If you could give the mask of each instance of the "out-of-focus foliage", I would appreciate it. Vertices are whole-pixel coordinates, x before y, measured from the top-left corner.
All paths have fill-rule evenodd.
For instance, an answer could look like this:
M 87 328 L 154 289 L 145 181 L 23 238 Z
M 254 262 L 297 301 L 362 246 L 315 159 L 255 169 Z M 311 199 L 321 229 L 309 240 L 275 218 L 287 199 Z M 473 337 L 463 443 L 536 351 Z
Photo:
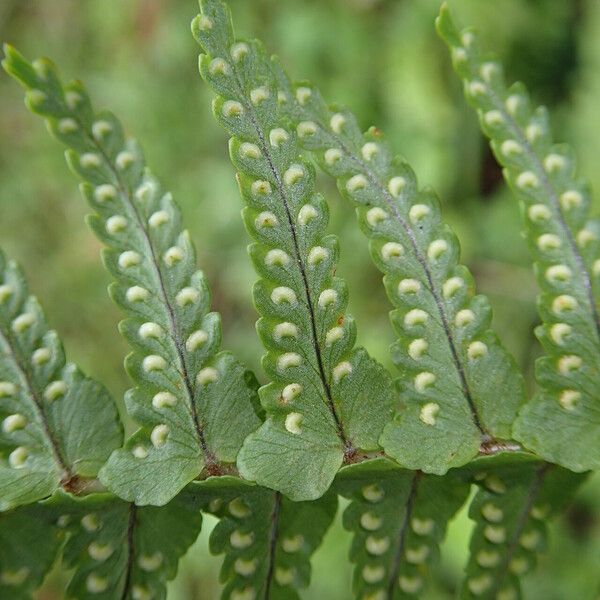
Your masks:
M 445 217 L 463 242 L 463 259 L 475 275 L 480 291 L 489 295 L 495 312 L 494 327 L 528 373 L 540 350 L 531 330 L 538 320 L 534 304 L 536 291 L 520 230 L 518 210 L 501 181 L 501 175 L 464 100 L 445 49 L 432 27 L 441 2 L 432 0 L 231 0 L 240 36 L 259 35 L 296 77 L 310 76 L 326 97 L 351 106 L 363 128 L 377 124 L 413 165 L 422 183 L 434 185 L 441 198 Z M 260 345 L 254 331 L 255 314 L 250 293 L 255 276 L 245 250 L 247 239 L 239 214 L 240 203 L 227 152 L 226 137 L 211 117 L 210 92 L 197 75 L 197 47 L 187 28 L 198 7 L 194 0 L 0 0 L 0 38 L 19 46 L 28 56 L 49 55 L 61 66 L 66 77 L 84 76 L 99 107 L 110 106 L 144 145 L 149 163 L 180 204 L 198 251 L 198 259 L 213 287 L 213 303 L 223 315 L 223 347 L 233 351 L 260 374 Z M 127 350 L 115 327 L 120 317 L 105 293 L 109 280 L 98 259 L 99 245 L 82 222 L 86 209 L 52 140 L 21 106 L 21 90 L 0 73 L 0 241 L 7 252 L 22 263 L 34 292 L 44 299 L 47 317 L 86 373 L 103 380 L 118 399 L 128 386 L 121 362 Z M 487 47 L 499 51 L 510 80 L 521 79 L 551 111 L 556 138 L 575 145 L 582 171 L 600 191 L 600 173 L 596 165 L 600 141 L 600 7 L 597 0 L 501 0 L 449 0 L 457 20 L 478 26 Z M 569 513 L 551 527 L 549 553 L 540 558 L 540 570 L 524 579 L 524 596 L 533 600 L 591 599 L 599 587 L 600 526 L 592 516 L 600 507 L 600 482 L 597 476 L 584 486 Z M 361 325 L 358 342 L 388 366 L 392 334 L 387 322 L 388 302 L 353 216 L 328 180 L 318 181 L 331 201 L 331 228 L 340 234 L 342 251 L 337 273 L 348 280 L 352 299 L 349 310 Z M 351 539 L 338 522 L 315 556 L 313 583 L 302 597 L 344 600 L 350 597 L 351 567 L 345 554 Z M 206 537 L 211 529 L 209 519 L 200 540 L 182 562 L 179 576 L 171 586 L 173 600 L 211 600 L 218 597 L 218 559 L 208 556 Z M 464 511 L 451 525 L 439 571 L 441 584 L 427 596 L 432 600 L 451 598 L 466 559 L 470 523 Z M 50 579 L 38 598 L 54 600 L 61 588 Z

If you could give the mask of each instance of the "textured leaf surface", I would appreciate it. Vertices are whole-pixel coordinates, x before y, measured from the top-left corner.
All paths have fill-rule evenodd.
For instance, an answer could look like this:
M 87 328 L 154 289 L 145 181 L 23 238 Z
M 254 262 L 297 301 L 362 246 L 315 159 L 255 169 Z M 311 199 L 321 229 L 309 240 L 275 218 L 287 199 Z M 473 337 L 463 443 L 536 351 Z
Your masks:
M 464 82 L 466 97 L 478 112 L 483 131 L 491 140 L 491 145 L 508 182 L 520 200 L 526 236 L 535 265 L 537 280 L 542 292 L 537 303 L 543 323 L 536 331 L 547 355 L 536 363 L 536 374 L 541 390 L 523 409 L 515 426 L 515 437 L 544 458 L 574 470 L 597 469 L 600 465 L 600 446 L 597 441 L 600 430 L 600 408 L 598 392 L 600 384 L 600 326 L 597 303 L 600 281 L 600 230 L 596 221 L 589 218 L 590 197 L 587 185 L 574 174 L 575 162 L 570 148 L 553 143 L 547 111 L 542 107 L 532 110 L 525 87 L 519 84 L 506 88 L 499 62 L 481 55 L 473 31 L 459 32 L 451 21 L 448 9 L 444 6 L 438 20 L 438 30 L 451 49 L 454 67 Z
M 67 588 L 67 597 L 80 599 L 117 600 L 160 600 L 166 598 L 166 582 L 176 576 L 178 562 L 199 535 L 202 520 L 199 500 L 193 492 L 186 488 L 167 505 L 160 507 L 137 507 L 108 494 L 98 494 L 77 498 L 63 494 L 54 497 L 47 503 L 57 516 L 57 521 L 66 531 L 68 538 L 63 555 L 65 567 L 76 569 Z
M 475 524 L 470 544 L 470 558 L 466 570 L 466 578 L 460 596 L 465 599 L 514 600 L 521 598 L 519 578 L 534 568 L 538 553 L 546 547 L 547 523 L 549 518 L 561 512 L 565 505 L 574 495 L 585 476 L 546 463 L 516 465 L 495 470 L 483 475 L 480 489 L 472 502 L 469 513 Z
M 14 262 L 8 261 L 0 250 L 0 511 L 49 496 L 60 485 L 75 487 L 79 478 L 94 477 L 112 451 L 122 444 L 122 430 L 117 411 L 112 399 L 104 387 L 83 375 L 73 364 L 66 364 L 62 345 L 56 333 L 49 328 L 37 300 L 29 295 L 24 275 Z
M 380 432 L 390 417 L 395 400 L 387 373 L 361 349 L 353 349 L 356 334 L 353 319 L 344 313 L 349 299 L 344 281 L 334 276 L 338 253 L 337 238 L 324 235 L 328 220 L 327 205 L 314 191 L 314 170 L 300 156 L 296 137 L 279 113 L 276 84 L 266 53 L 257 42 L 235 41 L 227 7 L 218 0 L 201 1 L 202 14 L 193 21 L 193 33 L 207 54 L 200 55 L 200 73 L 218 95 L 213 106 L 216 118 L 232 136 L 230 147 L 232 161 L 239 171 L 240 190 L 246 203 L 244 217 L 249 234 L 257 241 L 250 248 L 250 255 L 261 278 L 254 290 L 255 304 L 261 316 L 257 328 L 267 352 L 263 364 L 273 382 L 261 389 L 261 401 L 269 416 L 263 426 L 246 440 L 237 461 L 242 475 L 298 500 L 315 499 L 327 490 L 341 464 L 361 451 L 377 450 Z
M 292 502 L 278 492 L 255 486 L 251 486 L 238 479 L 221 477 L 216 480 L 195 484 L 205 499 L 205 509 L 219 517 L 220 521 L 211 534 L 210 547 L 212 553 L 225 555 L 221 573 L 221 580 L 225 585 L 222 596 L 224 600 L 242 600 L 253 598 L 267 600 L 295 600 L 299 598 L 297 590 L 308 586 L 310 579 L 310 557 L 318 547 L 334 518 L 337 508 L 337 496 L 330 492 L 319 499 L 311 502 Z
M 18 509 L 5 513 L 0 513 L 0 597 L 12 600 L 28 600 L 32 598 L 32 593 L 39 587 L 55 560 L 61 541 L 60 530 L 53 525 L 50 515 L 38 506 L 34 505 Z
M 126 360 L 126 368 L 137 387 L 128 393 L 126 400 L 129 413 L 142 427 L 124 447 L 113 454 L 101 474 L 102 481 L 123 498 L 142 504 L 164 504 L 206 467 L 209 472 L 219 472 L 221 463 L 233 463 L 244 437 L 260 423 L 250 403 L 255 393 L 254 378 L 228 353 L 218 353 L 221 337 L 220 316 L 209 311 L 210 301 L 208 286 L 201 271 L 197 271 L 194 250 L 187 231 L 182 231 L 178 207 L 146 168 L 141 151 L 135 141 L 124 137 L 121 125 L 111 113 L 94 113 L 85 89 L 77 82 L 62 86 L 51 63 L 42 59 L 31 65 L 12 48 L 7 47 L 4 68 L 27 88 L 27 104 L 31 110 L 44 116 L 52 133 L 69 147 L 67 158 L 71 167 L 85 182 L 82 189 L 95 213 L 89 220 L 92 230 L 108 247 L 104 253 L 105 264 L 116 280 L 110 294 L 129 316 L 119 327 L 134 351 Z
M 470 485 L 451 474 L 441 477 L 398 469 L 388 461 L 377 460 L 343 468 L 336 481 L 336 489 L 351 502 L 344 514 L 344 525 L 353 535 L 350 558 L 355 565 L 353 588 L 357 599 L 387 600 L 419 597 L 425 592 L 429 566 L 439 556 L 439 546 L 445 534 L 447 523 L 467 500 Z
M 463 465 L 476 455 L 481 445 L 496 439 L 510 439 L 512 424 L 523 398 L 523 382 L 513 361 L 490 328 L 491 308 L 486 297 L 475 294 L 474 282 L 468 270 L 460 264 L 458 240 L 441 218 L 439 202 L 430 190 L 419 191 L 415 174 L 407 164 L 392 154 L 380 131 L 373 127 L 363 135 L 353 114 L 347 110 L 327 106 L 316 89 L 309 84 L 291 85 L 278 64 L 273 65 L 278 76 L 280 96 L 304 147 L 312 152 L 320 166 L 337 180 L 341 193 L 355 206 L 362 229 L 369 239 L 374 262 L 383 273 L 386 290 L 393 305 L 392 320 L 398 339 L 392 349 L 392 356 L 402 373 L 400 381 L 405 405 L 394 421 L 386 427 L 382 440 L 386 452 L 407 467 L 441 475 L 450 467 Z

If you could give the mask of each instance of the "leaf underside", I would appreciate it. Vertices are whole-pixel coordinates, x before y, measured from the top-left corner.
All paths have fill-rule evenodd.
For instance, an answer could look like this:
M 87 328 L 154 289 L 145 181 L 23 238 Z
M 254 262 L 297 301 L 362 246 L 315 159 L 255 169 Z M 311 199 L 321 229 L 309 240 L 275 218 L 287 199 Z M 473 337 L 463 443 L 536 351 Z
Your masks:
M 0 422 L 0 511 L 50 496 L 60 485 L 75 486 L 78 479 L 94 477 L 113 450 L 121 445 L 123 433 L 115 404 L 106 389 L 80 372 L 75 365 L 66 363 L 62 345 L 56 333 L 49 328 L 37 300 L 29 294 L 24 275 L 15 263 L 7 260 L 0 250 Z
M 535 567 L 538 553 L 546 548 L 547 526 L 548 519 L 561 512 L 567 502 L 571 500 L 585 476 L 545 463 L 514 465 L 493 470 L 482 478 L 480 487 L 469 509 L 469 515 L 475 522 L 470 544 L 470 557 L 466 569 L 466 577 L 459 596 L 464 599 L 501 600 L 516 600 L 521 599 L 520 578 Z
M 10 46 L 3 67 L 27 88 L 27 107 L 46 118 L 51 133 L 68 146 L 67 159 L 95 213 L 89 219 L 90 226 L 107 248 L 102 257 L 115 280 L 110 293 L 128 315 L 119 328 L 134 349 L 125 366 L 136 386 L 126 396 L 127 411 L 141 427 L 122 447 L 122 428 L 109 393 L 66 362 L 58 336 L 49 328 L 18 267 L 0 256 L 0 500 L 0 514 L 0 596 L 26 600 L 41 583 L 62 544 L 64 565 L 74 570 L 66 592 L 72 598 L 107 600 L 160 600 L 202 525 L 201 509 L 220 518 L 210 537 L 210 552 L 225 555 L 220 575 L 224 600 L 295 600 L 310 581 L 310 559 L 336 516 L 338 493 L 350 501 L 342 520 L 353 536 L 349 559 L 355 564 L 353 590 L 360 600 L 395 600 L 423 596 L 430 564 L 437 559 L 447 524 L 468 498 L 471 470 L 479 487 L 468 512 L 475 523 L 461 599 L 519 600 L 521 576 L 531 570 L 545 544 L 547 519 L 562 510 L 586 476 L 543 462 L 524 452 L 472 459 L 513 436 L 544 458 L 578 471 L 598 467 L 600 332 L 596 295 L 600 284 L 599 225 L 589 219 L 589 193 L 575 175 L 570 150 L 552 144 L 545 110 L 532 111 L 523 86 L 505 87 L 498 64 L 479 54 L 472 32 L 457 32 L 444 6 L 437 27 L 452 50 L 454 65 L 523 209 L 525 229 L 542 293 L 538 307 L 544 324 L 536 331 L 548 356 L 537 362 L 538 395 L 523 407 L 523 380 L 490 326 L 492 309 L 459 259 L 458 241 L 441 219 L 438 199 L 428 190 L 420 190 L 411 167 L 392 154 L 378 129 L 362 132 L 350 111 L 328 106 L 310 83 L 292 84 L 277 62 L 271 61 L 259 43 L 235 39 L 228 9 L 221 0 L 201 0 L 201 13 L 193 22 L 192 31 L 205 52 L 200 59 L 200 73 L 217 94 L 213 112 L 232 138 L 230 148 L 245 206 L 243 219 L 254 242 L 248 251 L 260 277 L 253 294 L 260 318 L 256 327 L 267 352 L 262 363 L 272 382 L 258 392 L 268 419 L 262 424 L 255 411 L 256 379 L 230 353 L 220 352 L 220 315 L 210 311 L 210 294 L 177 207 L 148 170 L 136 141 L 125 139 L 120 124 L 110 112 L 95 113 L 80 82 L 62 85 L 48 60 L 30 64 Z M 326 235 L 329 208 L 315 190 L 315 173 L 300 149 L 310 152 L 355 207 L 393 306 L 392 321 L 398 337 L 391 351 L 400 375 L 401 406 L 390 423 L 398 402 L 389 374 L 361 348 L 355 348 L 356 328 L 346 309 L 349 297 L 344 281 L 335 275 L 339 251 L 336 236 Z M 62 491 L 98 474 L 113 492 L 76 497 Z M 379 450 L 380 441 L 387 454 L 411 472 L 383 458 L 343 466 Z M 242 476 L 261 485 L 224 475 L 236 461 Z M 43 504 L 9 510 L 55 494 Z
M 64 566 L 75 570 L 67 588 L 67 597 L 73 598 L 107 600 L 160 600 L 166 598 L 166 582 L 175 578 L 178 562 L 198 536 L 202 520 L 199 500 L 193 490 L 186 488 L 167 505 L 159 507 L 138 507 L 108 494 L 96 494 L 81 498 L 59 493 L 45 504 L 55 515 L 56 522 L 66 531 L 67 539 L 63 554 Z
M 474 280 L 468 270 L 459 263 L 459 242 L 441 218 L 439 201 L 431 190 L 419 190 L 415 174 L 403 160 L 393 155 L 381 132 L 373 127 L 363 134 L 354 115 L 348 110 L 326 104 L 315 87 L 307 83 L 292 84 L 275 60 L 271 65 L 277 76 L 279 93 L 285 111 L 295 128 L 302 146 L 309 151 L 323 170 L 337 180 L 341 194 L 355 206 L 361 228 L 368 238 L 374 263 L 384 274 L 384 283 L 394 310 L 390 317 L 398 338 L 392 349 L 392 357 L 402 373 L 399 380 L 403 404 L 394 421 L 386 427 L 382 439 L 385 451 L 404 466 L 442 475 L 451 467 L 461 466 L 477 455 L 480 447 L 495 440 L 511 438 L 511 427 L 524 395 L 522 378 L 513 360 L 490 329 L 491 309 L 488 298 L 475 294 Z M 498 399 L 498 388 L 503 390 L 502 398 Z
M 268 417 L 264 425 L 247 438 L 237 459 L 241 475 L 285 494 L 294 500 L 316 499 L 328 489 L 342 463 L 363 451 L 378 450 L 378 438 L 396 402 L 388 374 L 362 348 L 353 348 L 356 335 L 354 321 L 345 313 L 348 295 L 344 281 L 335 276 L 338 249 L 336 237 L 325 235 L 328 218 L 327 205 L 314 189 L 314 173 L 310 164 L 301 157 L 297 140 L 279 111 L 276 85 L 269 60 L 259 43 L 235 40 L 228 9 L 220 0 L 201 1 L 201 13 L 192 24 L 193 33 L 205 52 L 200 58 L 200 73 L 218 95 L 213 105 L 215 117 L 231 136 L 230 156 L 237 169 L 241 193 L 246 205 L 244 211 L 245 224 L 254 242 L 249 253 L 260 278 L 254 289 L 254 301 L 261 318 L 256 326 L 267 352 L 262 364 L 273 382 L 259 390 Z
M 225 554 L 220 576 L 221 581 L 225 584 L 222 596 L 224 600 L 243 600 L 247 598 L 262 598 L 272 600 L 294 600 L 299 598 L 298 589 L 307 587 L 310 580 L 310 557 L 319 546 L 335 515 L 337 508 L 337 496 L 331 492 L 313 502 L 293 502 L 274 491 L 251 485 L 235 478 L 219 477 L 194 485 L 203 498 L 204 509 L 221 519 L 209 537 L 211 554 Z
M 468 498 L 469 484 L 451 474 L 441 477 L 403 470 L 386 460 L 380 459 L 343 468 L 336 481 L 336 490 L 351 501 L 344 513 L 344 525 L 353 535 L 349 559 L 355 564 L 353 590 L 357 599 L 384 600 L 419 597 L 426 592 L 426 584 L 430 565 L 439 557 L 439 546 L 444 537 L 447 524 Z
M 114 453 L 99 475 L 103 483 L 123 498 L 141 504 L 165 504 L 205 467 L 211 473 L 221 471 L 223 463 L 233 463 L 244 438 L 261 423 L 251 406 L 255 391 L 255 380 L 233 356 L 219 351 L 221 336 L 220 315 L 209 311 L 210 297 L 207 283 L 201 271 L 197 271 L 194 250 L 188 233 L 182 230 L 179 209 L 146 167 L 141 150 L 134 140 L 124 138 L 121 124 L 111 113 L 94 111 L 83 86 L 78 81 L 63 86 L 49 60 L 38 60 L 31 64 L 12 48 L 7 46 L 3 68 L 27 88 L 26 103 L 31 110 L 46 118 L 50 131 L 67 146 L 67 161 L 74 172 L 83 180 L 82 191 L 95 212 L 88 221 L 96 235 L 107 247 L 103 254 L 105 264 L 115 280 L 110 289 L 112 297 L 128 316 L 119 328 L 134 350 L 126 361 L 126 369 L 137 386 L 126 395 L 128 413 L 142 426 L 121 450 Z
M 526 89 L 521 83 L 506 88 L 501 66 L 493 57 L 484 56 L 479 50 L 475 34 L 469 30 L 459 32 L 452 21 L 447 6 L 443 8 L 437 23 L 438 31 L 451 49 L 454 68 L 463 80 L 467 99 L 477 111 L 483 132 L 489 137 L 495 156 L 504 169 L 504 176 L 520 201 L 525 233 L 541 293 L 538 299 L 538 310 L 543 323 L 536 331 L 546 354 L 536 362 L 536 377 L 540 388 L 535 397 L 523 407 L 514 427 L 515 438 L 544 458 L 576 471 L 600 468 L 600 447 L 597 443 L 600 427 L 598 392 L 600 385 L 600 324 L 597 301 L 600 290 L 600 231 L 597 220 L 590 218 L 590 195 L 587 183 L 576 176 L 574 156 L 570 147 L 553 143 L 547 110 L 542 107 L 532 109 Z
M 39 587 L 54 562 L 59 550 L 61 542 L 60 530 L 53 525 L 51 516 L 38 505 L 33 505 L 0 514 L 0 597 L 12 600 L 30 600 L 34 591 Z

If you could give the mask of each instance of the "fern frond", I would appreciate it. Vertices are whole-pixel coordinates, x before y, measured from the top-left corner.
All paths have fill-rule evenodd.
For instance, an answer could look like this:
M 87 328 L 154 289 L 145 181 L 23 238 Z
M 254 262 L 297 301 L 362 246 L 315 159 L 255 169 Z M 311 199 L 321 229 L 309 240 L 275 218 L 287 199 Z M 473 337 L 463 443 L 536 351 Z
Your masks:
M 64 566 L 75 569 L 65 595 L 71 598 L 107 600 L 160 600 L 166 598 L 166 582 L 175 577 L 179 560 L 200 534 L 202 519 L 199 500 L 193 490 L 186 488 L 164 507 L 140 507 L 123 501 L 110 494 L 95 494 L 84 497 L 73 497 L 61 492 L 45 503 L 56 514 L 56 521 L 65 529 L 67 540 L 63 553 Z
M 336 480 L 336 490 L 351 501 L 344 513 L 344 525 L 353 535 L 350 558 L 355 565 L 353 587 L 357 599 L 381 600 L 419 597 L 425 590 L 429 567 L 439 554 L 439 546 L 445 534 L 447 524 L 468 498 L 469 485 L 463 480 L 451 475 L 440 477 L 402 470 L 387 460 L 379 459 L 344 468 Z
M 507 89 L 499 62 L 481 54 L 474 33 L 468 30 L 460 33 L 453 24 L 445 5 L 437 21 L 438 30 L 452 51 L 454 68 L 463 80 L 467 99 L 477 110 L 483 132 L 489 137 L 497 160 L 504 168 L 504 176 L 520 201 L 526 237 L 534 261 L 537 280 L 542 292 L 538 301 L 538 308 L 543 324 L 535 331 L 547 355 L 536 363 L 536 374 L 541 390 L 522 410 L 514 428 L 515 437 L 542 457 L 576 471 L 599 468 L 600 464 L 598 393 L 600 382 L 600 324 L 597 301 L 600 290 L 600 232 L 597 221 L 589 219 L 590 195 L 586 183 L 575 176 L 575 161 L 570 147 L 553 143 L 546 108 L 532 109 L 526 89 L 519 83 Z
M 353 114 L 345 109 L 327 106 L 316 88 L 306 83 L 292 85 L 279 65 L 275 63 L 281 101 L 294 124 L 303 147 L 311 151 L 321 167 L 337 180 L 340 191 L 357 209 L 360 225 L 369 239 L 373 261 L 384 274 L 384 283 L 391 302 L 396 307 L 390 316 L 399 339 L 392 348 L 392 356 L 402 373 L 400 380 L 405 407 L 385 430 L 381 441 L 387 454 L 409 468 L 442 475 L 448 468 L 463 465 L 476 456 L 481 446 L 499 439 L 510 439 L 512 423 L 523 400 L 523 382 L 514 362 L 490 328 L 491 308 L 486 297 L 475 294 L 474 281 L 467 268 L 459 263 L 459 242 L 442 220 L 438 199 L 431 190 L 419 190 L 415 174 L 403 160 L 393 156 L 380 131 L 373 127 L 363 135 Z
M 320 545 L 335 516 L 337 508 L 337 496 L 330 492 L 313 502 L 292 502 L 277 492 L 249 484 L 231 477 L 211 478 L 195 485 L 205 498 L 205 510 L 220 518 L 210 537 L 210 553 L 225 555 L 220 578 L 225 585 L 222 596 L 223 600 L 243 600 L 254 598 L 268 600 L 296 600 L 300 597 L 297 590 L 308 586 L 310 579 L 310 557 Z
M 12 600 L 31 600 L 33 592 L 41 585 L 45 576 L 52 566 L 58 553 L 62 540 L 60 530 L 53 524 L 51 515 L 39 505 L 33 505 L 0 514 L 0 597 Z
M 387 372 L 362 349 L 353 349 L 356 333 L 353 319 L 345 313 L 348 297 L 345 281 L 335 276 L 338 249 L 337 238 L 325 234 L 328 218 L 326 202 L 315 193 L 313 168 L 300 155 L 297 139 L 278 111 L 277 86 L 264 50 L 257 42 L 235 41 L 228 8 L 218 0 L 201 1 L 201 13 L 192 24 L 193 33 L 205 52 L 200 59 L 200 73 L 218 95 L 213 107 L 216 118 L 232 136 L 230 147 L 232 161 L 239 171 L 240 191 L 246 203 L 244 218 L 248 231 L 256 242 L 250 246 L 250 255 L 261 279 L 254 288 L 254 300 L 261 317 L 256 327 L 267 352 L 262 364 L 273 381 L 259 392 L 268 416 L 266 423 L 246 440 L 237 460 L 242 476 L 280 491 L 295 500 L 315 499 L 325 493 L 342 463 L 354 459 L 359 452 L 377 450 L 380 433 L 391 416 L 394 398 Z
M 122 448 L 113 454 L 100 475 L 104 484 L 124 499 L 141 504 L 164 504 L 205 468 L 208 473 L 220 473 L 224 463 L 233 463 L 245 436 L 260 424 L 251 403 L 255 392 L 254 379 L 232 355 L 219 351 L 221 336 L 220 315 L 209 311 L 210 299 L 208 286 L 202 272 L 196 270 L 195 253 L 187 231 L 182 231 L 179 211 L 170 194 L 163 193 L 157 181 L 145 166 L 141 150 L 134 140 L 125 139 L 120 122 L 111 113 L 94 111 L 81 83 L 61 84 L 51 63 L 43 60 L 30 64 L 11 47 L 6 47 L 5 70 L 26 87 L 28 108 L 46 118 L 51 133 L 68 146 L 67 159 L 73 171 L 85 181 L 81 189 L 95 212 L 88 221 L 95 233 L 108 247 L 103 254 L 105 265 L 115 279 L 110 289 L 112 297 L 128 316 L 119 328 L 134 350 L 126 359 L 126 368 L 137 387 L 126 394 L 128 412 L 142 427 Z
M 495 469 L 484 476 L 480 484 L 480 488 L 470 507 L 469 514 L 476 524 L 471 538 L 469 563 L 466 568 L 466 578 L 460 596 L 465 599 L 496 600 L 516 600 L 521 598 L 519 578 L 534 569 L 537 559 L 537 555 L 546 545 L 548 519 L 561 512 L 567 502 L 571 500 L 585 476 L 545 463 L 530 463 Z
M 36 298 L 30 295 L 23 273 L 14 262 L 8 261 L 0 250 L 0 422 L 0 511 L 48 497 L 61 485 L 70 490 L 79 487 L 82 479 L 95 477 L 113 450 L 122 444 L 123 433 L 115 403 L 105 388 L 82 374 L 75 365 L 66 362 L 63 348 L 56 332 L 50 330 Z

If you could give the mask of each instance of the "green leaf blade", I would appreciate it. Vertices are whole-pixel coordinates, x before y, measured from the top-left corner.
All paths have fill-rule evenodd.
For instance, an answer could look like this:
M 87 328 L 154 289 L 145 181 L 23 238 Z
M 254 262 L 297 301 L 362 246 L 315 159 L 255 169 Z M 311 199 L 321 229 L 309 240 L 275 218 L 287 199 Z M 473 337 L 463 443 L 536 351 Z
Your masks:
M 109 494 L 96 494 L 81 498 L 64 495 L 54 497 L 47 504 L 63 525 L 68 537 L 63 556 L 64 565 L 76 569 L 67 587 L 67 594 L 71 597 L 82 598 L 97 598 L 103 600 L 158 600 L 166 598 L 166 582 L 175 578 L 178 562 L 198 536 L 202 521 L 199 502 L 195 495 L 186 489 L 165 506 L 136 507 Z
M 511 439 L 512 424 L 523 401 L 523 381 L 513 360 L 490 329 L 491 309 L 486 297 L 474 295 L 474 282 L 468 270 L 459 263 L 459 246 L 455 236 L 442 221 L 438 198 L 428 190 L 419 190 L 415 174 L 405 162 L 394 156 L 379 130 L 372 128 L 363 135 L 351 111 L 326 105 L 315 87 L 307 83 L 292 84 L 276 61 L 272 66 L 277 76 L 280 96 L 285 99 L 284 106 L 304 148 L 310 150 L 321 168 L 336 179 L 341 193 L 356 207 L 361 227 L 369 239 L 374 262 L 383 273 L 386 290 L 393 305 L 392 322 L 398 338 L 391 355 L 402 372 L 400 386 L 404 405 L 392 423 L 386 427 L 381 441 L 387 453 L 406 467 L 443 475 L 451 467 L 463 465 L 476 456 L 479 448 L 495 439 Z M 499 407 L 497 392 L 499 387 L 506 391 Z
M 24 276 L 15 263 L 6 259 L 0 251 L 0 419 L 2 423 L 0 430 L 0 509 L 4 510 L 48 497 L 60 486 L 77 486 L 80 479 L 94 478 L 113 450 L 122 444 L 123 433 L 115 404 L 105 388 L 82 374 L 75 365 L 67 363 L 61 343 L 56 333 L 50 330 L 37 300 L 29 294 Z
M 225 585 L 221 598 L 234 600 L 252 597 L 273 600 L 298 600 L 298 590 L 307 587 L 310 581 L 310 558 L 321 543 L 336 514 L 337 506 L 337 497 L 332 491 L 313 502 L 292 502 L 277 492 L 250 485 L 234 478 L 219 478 L 196 484 L 197 491 L 204 499 L 205 509 L 221 519 L 211 534 L 210 541 L 211 554 L 225 554 L 221 572 L 221 580 Z
M 444 537 L 448 522 L 466 501 L 470 486 L 451 474 L 442 478 L 399 469 L 389 461 L 377 460 L 345 468 L 337 477 L 336 490 L 351 501 L 344 513 L 344 527 L 353 534 L 350 559 L 355 565 L 353 588 L 356 598 L 404 598 L 425 597 L 428 570 L 439 555 L 439 546 Z
M 466 577 L 459 597 L 467 599 L 521 598 L 520 578 L 535 567 L 538 553 L 544 549 L 546 545 L 548 519 L 562 511 L 585 477 L 546 463 L 532 463 L 497 468 L 481 480 L 480 488 L 469 509 L 469 515 L 475 522 L 470 544 L 470 556 L 466 571 Z
M 221 338 L 220 318 L 210 311 L 210 294 L 203 273 L 197 270 L 194 247 L 186 230 L 182 230 L 179 208 L 146 167 L 142 151 L 135 140 L 125 138 L 121 124 L 110 112 L 95 112 L 83 85 L 77 82 L 62 85 L 50 62 L 30 64 L 12 49 L 4 61 L 5 69 L 29 89 L 29 107 L 46 118 L 51 132 L 68 147 L 67 160 L 73 171 L 83 180 L 82 191 L 95 213 L 89 220 L 92 230 L 108 247 L 103 254 L 104 264 L 115 280 L 110 293 L 129 317 L 120 327 L 133 349 L 125 364 L 136 386 L 127 401 L 130 412 L 140 417 L 141 428 L 125 447 L 114 454 L 100 472 L 103 484 L 125 499 L 140 504 L 164 504 L 205 469 L 210 473 L 220 472 L 233 462 L 245 436 L 261 423 L 252 406 L 256 386 L 243 367 L 233 358 L 218 354 Z M 213 422 L 225 415 L 234 418 L 234 427 Z
M 353 320 L 344 313 L 349 299 L 344 280 L 334 276 L 338 254 L 337 239 L 325 233 L 328 220 L 326 202 L 314 191 L 314 168 L 301 156 L 295 135 L 279 110 L 276 84 L 265 51 L 259 43 L 235 40 L 227 5 L 217 0 L 201 1 L 201 13 L 192 24 L 192 32 L 206 53 L 200 57 L 200 74 L 218 95 L 213 107 L 216 118 L 231 136 L 230 156 L 237 170 L 241 194 L 246 204 L 244 219 L 255 242 L 250 248 L 251 258 L 261 279 L 254 288 L 255 305 L 261 316 L 257 327 L 267 353 L 262 364 L 274 383 L 261 390 L 261 401 L 268 415 L 265 424 L 246 439 L 237 461 L 242 476 L 278 490 L 295 500 L 315 499 L 327 490 L 341 464 L 361 451 L 377 450 L 379 434 L 390 417 L 395 400 L 387 373 L 361 349 L 353 349 L 356 334 Z M 377 381 L 378 399 L 367 409 L 360 406 L 365 397 L 360 383 Z M 367 427 L 362 420 L 366 413 L 372 417 Z
M 51 518 L 45 510 L 38 505 L 35 505 L 0 514 L 0 597 L 16 600 L 30 600 L 34 591 L 41 585 L 45 576 L 52 566 L 59 551 L 61 540 L 60 530 L 53 525 Z
M 600 422 L 597 412 L 598 366 L 600 362 L 600 323 L 598 305 L 600 241 L 595 220 L 589 218 L 591 200 L 587 184 L 576 176 L 574 154 L 567 146 L 554 144 L 547 112 L 543 107 L 532 109 L 526 88 L 521 84 L 505 86 L 501 65 L 480 52 L 475 34 L 471 30 L 459 31 L 452 21 L 448 8 L 444 5 L 437 22 L 438 32 L 451 49 L 454 67 L 464 83 L 467 100 L 477 110 L 483 132 L 489 139 L 497 159 L 504 168 L 505 178 L 520 202 L 526 236 L 541 293 L 538 300 L 538 308 L 543 324 L 536 331 L 547 356 L 536 365 L 536 376 L 541 390 L 522 409 L 514 428 L 515 438 L 545 459 L 580 472 L 600 466 L 600 453 L 597 444 L 583 443 L 599 433 Z M 573 439 L 583 439 L 581 443 L 573 444 Z

